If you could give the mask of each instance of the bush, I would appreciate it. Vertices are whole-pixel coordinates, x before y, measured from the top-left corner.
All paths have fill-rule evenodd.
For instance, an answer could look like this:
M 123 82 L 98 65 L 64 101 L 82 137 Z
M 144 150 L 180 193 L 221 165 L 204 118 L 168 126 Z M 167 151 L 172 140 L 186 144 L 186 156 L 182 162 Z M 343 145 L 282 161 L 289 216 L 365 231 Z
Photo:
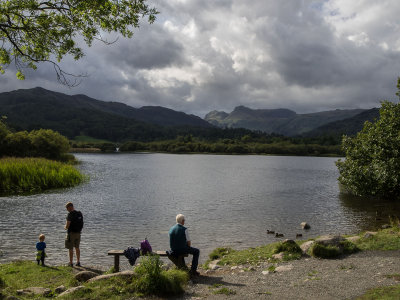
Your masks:
M 277 253 L 284 252 L 290 254 L 302 254 L 302 251 L 300 247 L 296 242 L 288 240 L 277 245 L 275 251 L 273 252 Z
M 215 249 L 209 254 L 209 258 L 212 260 L 220 259 L 226 255 L 233 251 L 231 248 L 220 247 Z
M 144 257 L 140 265 L 135 268 L 136 275 L 133 280 L 133 286 L 136 291 L 145 295 L 157 295 L 161 296 L 168 295 L 168 296 L 180 294 L 184 292 L 183 286 L 188 282 L 188 274 L 183 271 L 175 269 L 167 270 L 169 271 L 162 270 L 162 263 L 157 255 Z
M 355 253 L 361 250 L 353 243 L 347 240 L 345 240 L 340 243 L 343 249 L 343 253 L 346 254 L 350 254 Z
M 324 245 L 320 243 L 316 243 L 312 246 L 311 251 L 311 255 L 315 257 L 324 258 L 335 258 L 342 254 L 341 249 L 340 251 L 339 247 L 331 245 Z
M 346 161 L 337 161 L 337 166 L 340 174 L 339 181 L 344 187 L 346 191 L 359 196 L 375 196 L 387 198 L 400 198 L 400 132 L 400 103 L 396 104 L 385 101 L 380 109 L 380 119 L 373 124 L 369 122 L 365 122 L 364 127 L 354 138 L 344 137 L 342 143 L 342 147 L 345 153 Z M 400 96 L 400 77 L 398 83 L 399 92 L 396 94 Z

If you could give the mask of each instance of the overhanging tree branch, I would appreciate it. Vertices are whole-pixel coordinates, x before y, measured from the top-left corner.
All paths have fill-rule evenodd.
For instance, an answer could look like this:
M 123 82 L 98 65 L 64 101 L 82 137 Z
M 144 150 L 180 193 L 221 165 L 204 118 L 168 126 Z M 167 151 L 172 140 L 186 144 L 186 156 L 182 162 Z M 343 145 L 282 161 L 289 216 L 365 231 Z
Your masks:
M 149 24 L 153 23 L 158 13 L 155 8 L 151 8 L 146 4 L 146 0 L 63 0 L 56 1 L 20 0 L 12 0 L 4 1 L 0 0 L 0 40 L 2 44 L 0 48 L 0 72 L 4 73 L 6 69 L 13 61 L 18 70 L 17 77 L 23 79 L 22 69 L 27 68 L 37 69 L 37 63 L 46 62 L 53 64 L 57 79 L 63 84 L 74 87 L 76 78 L 86 77 L 88 75 L 74 75 L 62 70 L 58 63 L 68 54 L 77 60 L 83 57 L 84 53 L 76 41 L 80 35 L 89 47 L 95 39 L 108 45 L 114 43 L 106 40 L 101 36 L 101 32 L 116 32 L 126 37 L 132 37 L 134 28 L 139 27 L 140 20 L 146 17 Z M 53 55 L 57 61 L 52 60 Z M 73 81 L 67 79 L 73 77 Z

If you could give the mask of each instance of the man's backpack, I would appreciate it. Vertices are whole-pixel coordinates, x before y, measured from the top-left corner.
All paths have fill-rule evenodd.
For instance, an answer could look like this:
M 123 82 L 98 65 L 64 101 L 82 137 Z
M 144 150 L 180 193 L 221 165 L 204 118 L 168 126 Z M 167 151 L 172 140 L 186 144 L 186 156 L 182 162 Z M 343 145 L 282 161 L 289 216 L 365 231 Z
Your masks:
M 145 240 L 141 241 L 140 244 L 140 250 L 142 251 L 142 255 L 144 255 L 148 253 L 151 253 L 152 252 L 152 248 L 148 240 L 147 239 L 146 237 Z
M 81 232 L 84 224 L 83 220 L 83 216 L 81 212 L 76 210 L 72 212 L 71 213 L 71 218 L 70 231 L 73 232 Z

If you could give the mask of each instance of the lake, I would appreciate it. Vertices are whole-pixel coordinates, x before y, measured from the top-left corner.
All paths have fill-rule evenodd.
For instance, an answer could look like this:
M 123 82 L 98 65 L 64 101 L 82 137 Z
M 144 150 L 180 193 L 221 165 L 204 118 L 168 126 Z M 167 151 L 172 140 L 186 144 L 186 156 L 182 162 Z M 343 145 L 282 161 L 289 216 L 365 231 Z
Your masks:
M 82 211 L 85 223 L 81 245 L 82 265 L 112 267 L 112 257 L 106 256 L 109 249 L 125 249 L 129 246 L 138 247 L 141 240 L 147 236 L 154 250 L 165 250 L 169 249 L 168 230 L 175 222 L 175 215 L 182 212 L 186 217 L 186 225 L 189 229 L 193 246 L 201 249 L 201 264 L 215 247 L 230 246 L 236 249 L 246 248 L 277 241 L 275 237 L 266 233 L 268 229 L 283 233 L 285 237 L 294 239 L 297 233 L 302 233 L 305 239 L 323 234 L 347 234 L 375 228 L 386 222 L 388 215 L 399 211 L 398 205 L 393 203 L 378 203 L 372 200 L 345 197 L 340 195 L 337 181 L 338 173 L 335 162 L 338 158 L 273 156 L 197 155 L 184 155 L 139 153 L 135 154 L 76 154 L 81 163 L 78 168 L 91 178 L 86 183 L 74 188 L 52 191 L 42 194 L 23 196 L 0 197 L 0 263 L 18 259 L 34 260 L 36 239 L 41 232 L 46 235 L 48 264 L 64 264 L 68 262 L 64 241 L 65 234 L 64 227 L 66 214 L 65 203 L 72 201 L 76 209 Z M 303 231 L 299 226 L 304 220 L 311 225 L 311 230 Z M 383 219 L 375 221 L 377 212 Z M 126 268 L 126 260 L 122 259 Z

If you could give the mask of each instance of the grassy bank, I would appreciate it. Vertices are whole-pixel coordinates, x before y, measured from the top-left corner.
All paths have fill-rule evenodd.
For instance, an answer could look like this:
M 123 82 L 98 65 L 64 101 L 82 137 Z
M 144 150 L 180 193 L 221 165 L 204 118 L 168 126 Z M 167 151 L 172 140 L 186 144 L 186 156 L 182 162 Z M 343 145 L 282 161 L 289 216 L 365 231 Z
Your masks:
M 84 180 L 84 176 L 75 168 L 71 165 L 41 158 L 5 158 L 0 160 L 0 194 L 13 194 L 37 192 L 49 189 L 71 187 L 80 183 Z
M 83 288 L 62 297 L 62 299 L 130 299 L 134 296 L 144 296 L 148 295 L 167 296 L 171 296 L 183 293 L 186 284 L 188 280 L 188 273 L 175 269 L 163 270 L 158 256 L 153 256 L 142 259 L 141 264 L 134 269 L 135 274 L 132 278 L 124 277 L 115 277 L 89 283 L 81 283 L 76 280 L 73 272 L 74 268 L 58 266 L 58 267 L 38 266 L 35 262 L 23 261 L 0 265 L 0 299 L 12 296 L 16 296 L 20 299 L 47 299 L 58 296 L 55 291 L 57 287 L 64 285 L 66 289 L 78 286 L 83 286 Z M 50 289 L 51 293 L 48 297 L 27 295 L 17 295 L 17 290 L 26 289 L 30 287 L 41 287 Z

